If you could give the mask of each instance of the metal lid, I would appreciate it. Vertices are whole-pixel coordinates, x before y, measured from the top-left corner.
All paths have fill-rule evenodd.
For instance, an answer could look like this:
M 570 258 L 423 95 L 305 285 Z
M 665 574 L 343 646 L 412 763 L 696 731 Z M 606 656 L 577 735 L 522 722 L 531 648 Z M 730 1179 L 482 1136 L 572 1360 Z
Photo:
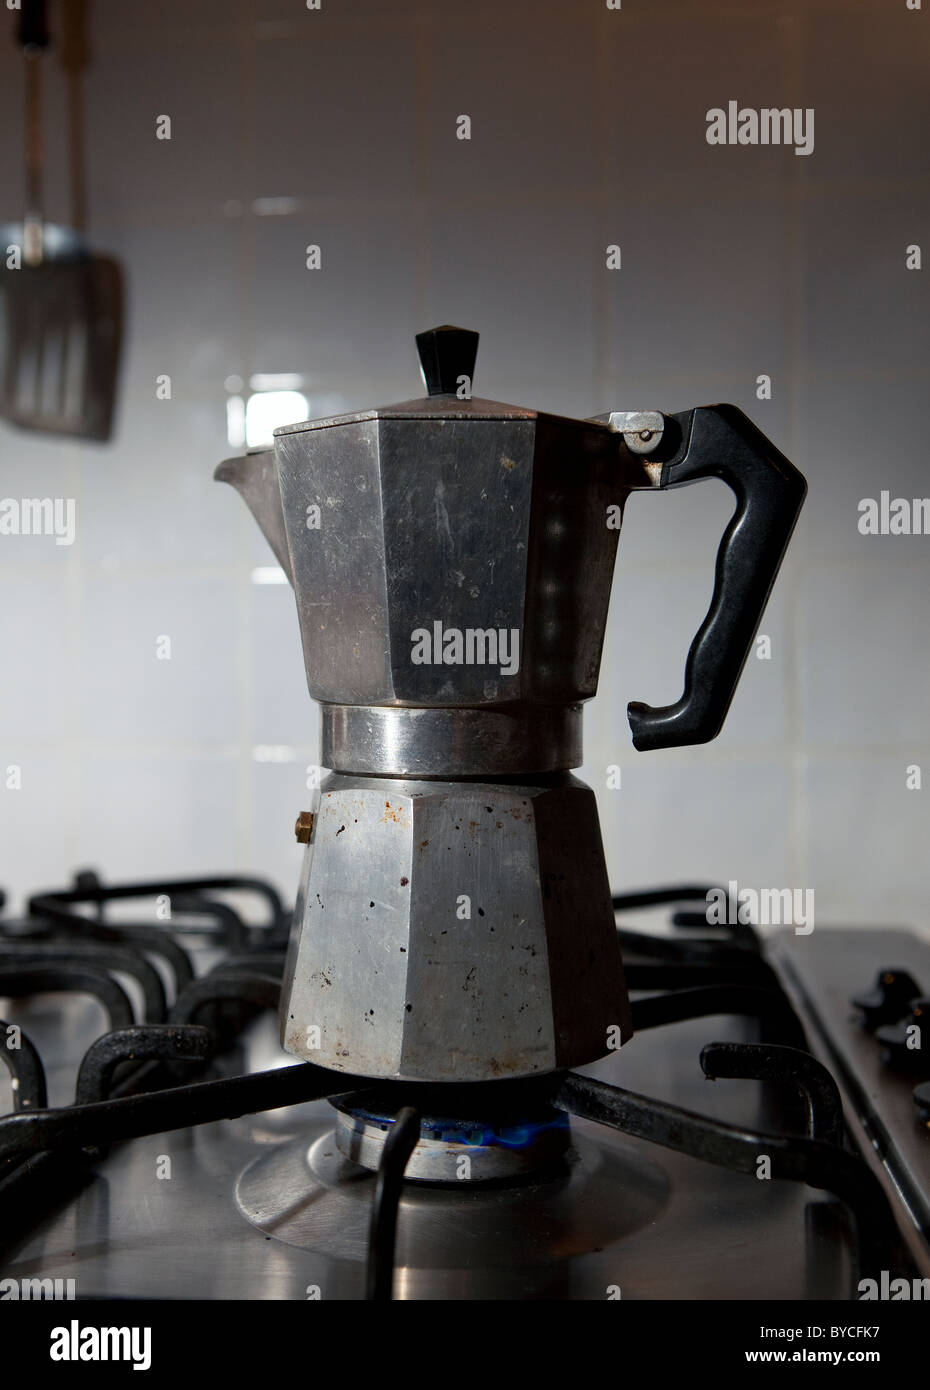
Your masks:
M 538 417 L 537 411 L 471 396 L 471 392 L 479 334 L 447 324 L 416 335 L 416 339 L 422 375 L 429 394 L 425 397 L 357 412 L 283 426 L 274 431 L 275 437 L 334 426 L 380 419 L 441 419 L 532 420 Z

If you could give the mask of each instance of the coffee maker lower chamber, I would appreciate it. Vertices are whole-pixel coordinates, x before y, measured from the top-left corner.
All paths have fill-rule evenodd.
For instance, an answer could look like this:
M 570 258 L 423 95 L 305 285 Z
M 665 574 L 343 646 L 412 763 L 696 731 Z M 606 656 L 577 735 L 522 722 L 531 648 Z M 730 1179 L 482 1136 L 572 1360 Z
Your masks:
M 362 1075 L 450 1082 L 526 1076 L 589 1063 L 625 1041 L 630 1031 L 629 1010 L 593 791 L 568 772 L 492 781 L 415 780 L 335 774 L 326 778 L 312 823 L 282 997 L 282 1043 L 289 1052 L 333 1069 Z

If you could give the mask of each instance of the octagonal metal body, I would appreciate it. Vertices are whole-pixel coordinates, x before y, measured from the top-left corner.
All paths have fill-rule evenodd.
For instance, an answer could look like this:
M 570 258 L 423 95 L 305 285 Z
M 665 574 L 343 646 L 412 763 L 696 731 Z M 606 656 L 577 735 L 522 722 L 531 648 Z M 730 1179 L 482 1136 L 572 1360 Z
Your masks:
M 603 1056 L 630 1033 L 629 1011 L 593 792 L 570 774 L 532 785 L 355 778 L 333 773 L 323 785 L 312 841 L 308 844 L 282 995 L 282 1043 L 288 1052 L 334 1070 L 385 1078 L 461 1081 L 523 1076 L 584 1064 Z
M 617 542 L 617 529 L 607 526 L 606 508 L 625 499 L 616 464 L 616 442 L 605 426 L 470 401 L 439 406 L 430 400 L 276 431 L 275 456 L 291 575 L 295 589 L 309 689 L 315 700 L 345 705 L 486 706 L 520 703 L 563 706 L 595 695 Z M 519 664 L 476 661 L 419 663 L 413 659 L 413 633 L 432 630 L 438 622 L 445 631 L 518 634 Z

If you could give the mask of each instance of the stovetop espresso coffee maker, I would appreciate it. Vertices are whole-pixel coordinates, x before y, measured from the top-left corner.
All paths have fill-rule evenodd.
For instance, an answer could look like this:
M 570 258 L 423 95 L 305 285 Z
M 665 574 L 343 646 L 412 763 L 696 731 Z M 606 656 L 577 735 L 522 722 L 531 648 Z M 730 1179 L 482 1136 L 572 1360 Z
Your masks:
M 738 505 L 719 546 L 713 602 L 687 657 L 683 696 L 672 706 L 628 705 L 634 746 L 643 750 L 709 741 L 722 725 L 806 492 L 804 478 L 736 407 L 724 405 L 677 413 L 617 412 L 578 421 L 471 397 L 478 334 L 446 325 L 417 336 L 428 398 L 275 430 L 274 447 L 221 463 L 215 476 L 240 490 L 294 587 L 310 694 L 322 705 L 321 765 L 329 769 L 316 810 L 297 819 L 306 850 L 281 1000 L 282 1043 L 290 1053 L 334 1070 L 380 1078 L 452 1083 L 530 1076 L 593 1062 L 630 1036 L 629 1010 L 593 791 L 570 774 L 582 761 L 582 702 L 595 696 L 619 527 L 631 491 L 670 488 L 716 475 L 734 491 Z

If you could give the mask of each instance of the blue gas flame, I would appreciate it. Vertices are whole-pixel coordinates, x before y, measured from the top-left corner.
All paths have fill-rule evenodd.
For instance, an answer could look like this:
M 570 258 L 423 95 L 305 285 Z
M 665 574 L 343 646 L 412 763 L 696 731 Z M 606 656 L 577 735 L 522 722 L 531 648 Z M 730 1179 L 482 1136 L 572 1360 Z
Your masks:
M 569 1124 L 568 1114 L 559 1113 L 544 1121 L 528 1122 L 505 1126 L 494 1127 L 484 1124 L 463 1125 L 452 1122 L 424 1123 L 424 1137 L 450 1144 L 455 1144 L 473 1148 L 492 1147 L 496 1146 L 512 1149 L 521 1149 L 529 1145 L 543 1132 L 567 1129 Z

